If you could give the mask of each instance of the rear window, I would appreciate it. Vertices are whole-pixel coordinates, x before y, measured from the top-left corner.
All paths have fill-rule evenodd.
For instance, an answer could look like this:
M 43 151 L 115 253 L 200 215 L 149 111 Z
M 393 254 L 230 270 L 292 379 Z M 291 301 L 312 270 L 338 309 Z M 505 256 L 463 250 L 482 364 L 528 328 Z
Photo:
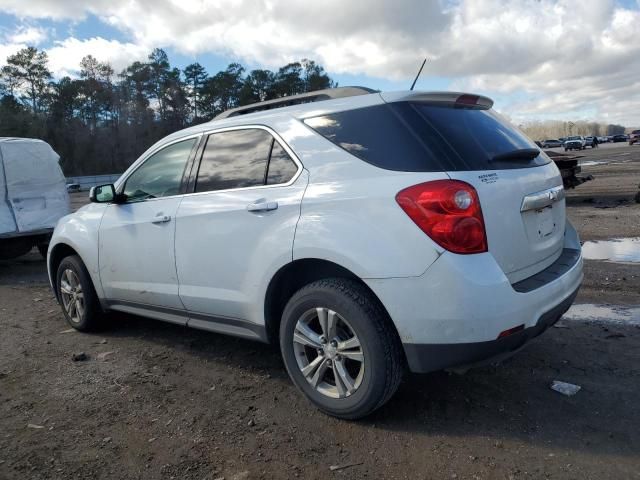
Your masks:
M 544 155 L 539 155 L 532 159 L 528 158 L 495 161 L 496 156 L 518 150 L 537 148 L 531 140 L 501 117 L 495 111 L 407 102 L 400 102 L 352 110 L 306 119 L 305 123 L 326 138 L 355 156 L 377 167 L 398 171 L 446 171 L 491 170 L 539 166 L 551 161 Z

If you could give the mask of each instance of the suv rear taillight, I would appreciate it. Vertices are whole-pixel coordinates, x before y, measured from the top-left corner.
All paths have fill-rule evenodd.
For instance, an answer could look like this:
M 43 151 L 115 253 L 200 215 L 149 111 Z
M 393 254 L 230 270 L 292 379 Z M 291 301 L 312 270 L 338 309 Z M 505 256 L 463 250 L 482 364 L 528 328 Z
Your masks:
M 454 180 L 438 180 L 412 186 L 400 191 L 396 196 L 396 201 L 409 217 L 433 240 L 444 248 L 454 253 L 465 254 L 482 253 L 488 250 L 485 227 L 477 192 L 472 186 L 465 182 Z

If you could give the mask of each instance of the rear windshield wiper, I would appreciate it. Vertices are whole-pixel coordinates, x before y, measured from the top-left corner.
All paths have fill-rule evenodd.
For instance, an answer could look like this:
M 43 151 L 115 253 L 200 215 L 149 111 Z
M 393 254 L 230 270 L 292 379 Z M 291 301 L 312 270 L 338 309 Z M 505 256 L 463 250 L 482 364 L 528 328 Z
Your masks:
M 540 150 L 536 148 L 526 148 L 522 149 L 518 149 L 503 153 L 495 155 L 491 159 L 492 162 L 496 162 L 514 160 L 524 160 L 528 161 L 533 159 L 540 154 Z

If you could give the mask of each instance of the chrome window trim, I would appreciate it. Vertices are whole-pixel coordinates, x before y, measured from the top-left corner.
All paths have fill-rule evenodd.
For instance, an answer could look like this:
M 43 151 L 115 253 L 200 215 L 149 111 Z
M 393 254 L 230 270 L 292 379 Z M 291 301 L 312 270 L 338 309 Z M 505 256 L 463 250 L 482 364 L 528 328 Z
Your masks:
M 269 185 L 262 185 L 247 187 L 241 187 L 230 189 L 183 193 L 170 196 L 161 197 L 133 202 L 125 204 L 131 204 L 157 201 L 171 198 L 193 196 L 199 195 L 261 189 L 292 186 L 298 179 L 305 168 L 295 153 L 276 131 L 266 125 L 256 124 L 245 125 L 215 128 L 175 139 L 170 142 L 161 145 L 133 164 L 135 168 L 117 181 L 116 192 L 121 193 L 129 177 L 143 165 L 153 155 L 163 149 L 176 143 L 194 138 L 201 138 L 212 134 L 238 130 L 255 129 L 265 130 L 274 138 L 287 153 L 297 166 L 297 170 L 293 177 L 288 182 L 284 183 Z M 194 159 L 198 164 L 198 171 L 201 159 Z
M 198 192 L 191 192 L 182 195 L 188 197 L 209 194 L 224 193 L 240 191 L 266 189 L 264 188 L 287 187 L 293 185 L 301 175 L 304 168 L 301 162 L 297 156 L 289 146 L 276 131 L 266 125 L 256 124 L 247 124 L 247 125 L 224 127 L 204 131 L 203 136 L 230 131 L 254 129 L 258 129 L 266 131 L 274 138 L 287 153 L 296 165 L 298 170 L 288 182 L 284 183 L 268 185 L 261 185 L 246 187 L 242 187 L 219 190 L 213 190 Z M 196 186 L 197 184 L 197 172 L 196 173 Z M 198 170 L 200 165 L 198 162 Z
M 133 174 L 146 163 L 146 161 L 161 150 L 177 143 L 192 139 L 197 139 L 195 146 L 198 146 L 201 136 L 202 138 L 202 133 L 197 133 L 182 137 L 160 145 L 145 156 L 137 160 L 132 166 L 132 170 L 119 178 L 116 182 L 115 188 L 117 193 L 122 193 L 130 176 Z M 182 194 L 167 196 L 133 202 L 129 203 L 139 203 L 149 201 L 158 200 L 166 198 L 170 198 L 182 195 Z M 189 160 L 187 157 L 187 164 Z

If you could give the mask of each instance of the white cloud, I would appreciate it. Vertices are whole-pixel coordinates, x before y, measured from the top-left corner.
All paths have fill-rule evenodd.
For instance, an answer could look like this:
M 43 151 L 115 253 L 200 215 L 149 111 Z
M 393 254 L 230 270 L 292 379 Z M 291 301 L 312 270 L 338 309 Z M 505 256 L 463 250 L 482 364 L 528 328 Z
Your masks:
M 123 42 L 96 37 L 81 40 L 73 37 L 69 37 L 60 41 L 54 41 L 51 47 L 45 49 L 49 59 L 48 65 L 54 77 L 59 78 L 63 76 L 78 76 L 81 58 L 91 54 L 100 61 L 109 63 L 117 73 L 134 61 L 146 59 L 150 51 L 148 47 L 128 42 Z M 5 63 L 7 57 L 28 46 L 38 46 L 47 40 L 49 36 L 49 29 L 23 25 L 17 27 L 12 31 L 4 33 L 4 42 L 0 41 L 0 65 Z
M 16 53 L 22 48 L 27 46 L 24 44 L 6 43 L 4 44 L 0 44 L 0 66 L 6 63 L 6 58 Z
M 12 33 L 7 36 L 7 38 L 11 43 L 18 44 L 28 44 L 34 46 L 40 45 L 43 42 L 48 38 L 48 33 L 47 29 L 30 26 L 20 26 Z
M 332 73 L 364 74 L 387 79 L 411 79 L 421 58 L 426 55 L 430 60 L 425 73 L 453 79 L 452 87 L 478 91 L 504 99 L 501 109 L 516 118 L 555 115 L 559 117 L 589 111 L 602 118 L 640 125 L 636 107 L 640 102 L 640 7 L 628 10 L 612 0 L 459 0 L 425 1 L 403 0 L 371 0 L 367 2 L 267 0 L 96 0 L 89 2 L 74 0 L 0 0 L 0 9 L 23 18 L 81 19 L 90 13 L 124 33 L 131 43 L 68 39 L 50 49 L 52 60 L 56 57 L 56 70 L 62 72 L 77 68 L 77 52 L 94 48 L 115 64 L 143 56 L 154 47 L 171 48 L 188 55 L 210 52 L 272 68 L 302 57 L 315 58 Z
M 38 45 L 44 41 L 47 37 L 47 30 L 45 29 L 30 26 L 22 25 L 10 31 L 1 31 L 2 35 L 0 35 L 0 66 L 6 62 L 6 58 L 14 54 L 28 45 Z
M 99 37 L 82 40 L 71 37 L 61 41 L 55 42 L 54 46 L 47 49 L 50 69 L 55 77 L 70 76 L 77 76 L 81 59 L 90 54 L 100 61 L 109 63 L 117 73 L 134 61 L 145 59 L 150 52 L 146 47 L 130 43 L 124 43 L 114 40 L 109 40 Z
M 0 0 L 0 11 L 4 11 L 12 14 L 19 18 L 50 18 L 58 20 L 65 19 L 71 19 L 78 20 L 84 18 L 86 14 L 92 11 L 99 12 L 112 3 L 108 0 L 91 0 L 91 6 L 85 0 Z

